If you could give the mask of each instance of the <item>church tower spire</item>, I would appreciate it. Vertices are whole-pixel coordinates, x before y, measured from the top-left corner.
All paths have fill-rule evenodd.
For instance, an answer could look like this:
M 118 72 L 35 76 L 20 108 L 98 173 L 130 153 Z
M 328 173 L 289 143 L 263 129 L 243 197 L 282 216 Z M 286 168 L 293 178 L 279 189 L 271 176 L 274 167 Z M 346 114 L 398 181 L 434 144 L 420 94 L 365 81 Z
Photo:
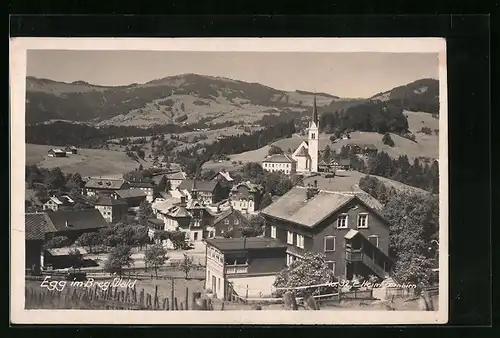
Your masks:
M 313 109 L 312 115 L 309 128 L 308 134 L 308 151 L 310 158 L 310 166 L 308 166 L 311 173 L 315 173 L 318 172 L 319 145 L 319 122 L 317 110 L 316 98 L 316 94 L 314 94 Z

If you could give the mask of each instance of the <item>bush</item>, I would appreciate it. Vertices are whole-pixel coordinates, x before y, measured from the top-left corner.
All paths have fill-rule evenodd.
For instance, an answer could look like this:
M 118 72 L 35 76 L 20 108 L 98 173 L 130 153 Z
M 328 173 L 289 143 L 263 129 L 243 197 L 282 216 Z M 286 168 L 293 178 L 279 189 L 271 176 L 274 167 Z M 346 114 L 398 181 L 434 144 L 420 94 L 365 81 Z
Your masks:
M 382 142 L 385 144 L 391 146 L 389 147 L 393 147 L 395 144 L 391 137 L 389 133 L 387 133 L 389 132 L 385 133 L 382 139 Z

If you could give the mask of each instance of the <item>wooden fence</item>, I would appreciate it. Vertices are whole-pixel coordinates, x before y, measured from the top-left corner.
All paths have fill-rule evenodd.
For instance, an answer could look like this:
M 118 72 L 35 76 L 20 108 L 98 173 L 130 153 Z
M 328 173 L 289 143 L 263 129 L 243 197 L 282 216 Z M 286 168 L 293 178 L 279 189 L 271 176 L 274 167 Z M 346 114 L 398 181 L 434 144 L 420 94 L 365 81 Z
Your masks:
M 189 298 L 189 289 L 185 288 L 185 295 L 179 299 L 174 295 L 173 278 L 172 281 L 172 289 L 170 298 L 167 297 L 162 299 L 158 296 L 158 286 L 155 286 L 155 294 L 146 293 L 144 289 L 138 291 L 135 286 L 132 288 L 114 288 L 110 287 L 105 290 L 97 287 L 97 285 L 93 288 L 72 289 L 70 288 L 60 291 L 27 287 L 25 289 L 25 309 L 111 309 L 134 310 L 179 310 L 200 309 L 196 304 L 201 295 L 198 293 L 194 293 Z M 189 302 L 191 298 L 191 307 Z

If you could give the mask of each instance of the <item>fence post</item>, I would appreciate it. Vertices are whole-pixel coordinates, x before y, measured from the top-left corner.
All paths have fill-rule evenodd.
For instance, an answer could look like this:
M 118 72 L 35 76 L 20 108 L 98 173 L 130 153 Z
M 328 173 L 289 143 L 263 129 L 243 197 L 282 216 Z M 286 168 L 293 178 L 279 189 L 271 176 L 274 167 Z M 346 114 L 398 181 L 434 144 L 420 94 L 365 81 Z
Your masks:
M 246 287 L 246 298 L 245 296 L 246 300 L 248 300 L 248 294 L 249 288 L 247 284 Z
M 171 279 L 171 303 L 172 301 L 171 307 L 173 311 L 175 308 L 174 300 L 175 298 L 175 291 L 174 289 L 175 285 L 175 281 L 173 277 Z
M 186 287 L 185 294 L 185 310 L 188 310 L 189 309 L 188 302 L 189 298 L 188 294 L 189 296 L 189 291 L 188 287 Z
M 158 303 L 158 285 L 155 285 L 154 303 L 154 308 L 156 308 L 158 306 L 160 305 L 156 303 Z
M 178 305 L 177 298 L 174 298 L 173 301 L 174 301 L 174 305 L 173 310 L 177 311 L 178 309 Z

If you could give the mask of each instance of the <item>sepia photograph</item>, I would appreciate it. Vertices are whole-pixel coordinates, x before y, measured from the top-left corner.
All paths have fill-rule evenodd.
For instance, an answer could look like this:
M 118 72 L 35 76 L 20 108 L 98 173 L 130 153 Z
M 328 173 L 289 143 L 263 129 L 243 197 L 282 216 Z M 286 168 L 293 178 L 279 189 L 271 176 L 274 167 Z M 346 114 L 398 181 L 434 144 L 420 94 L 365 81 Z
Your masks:
M 446 323 L 448 318 L 448 225 L 446 48 L 444 39 L 419 38 L 323 39 L 81 39 L 19 38 L 11 40 L 11 275 L 11 315 L 14 322 L 36 324 L 52 323 L 197 324 L 383 324 Z

